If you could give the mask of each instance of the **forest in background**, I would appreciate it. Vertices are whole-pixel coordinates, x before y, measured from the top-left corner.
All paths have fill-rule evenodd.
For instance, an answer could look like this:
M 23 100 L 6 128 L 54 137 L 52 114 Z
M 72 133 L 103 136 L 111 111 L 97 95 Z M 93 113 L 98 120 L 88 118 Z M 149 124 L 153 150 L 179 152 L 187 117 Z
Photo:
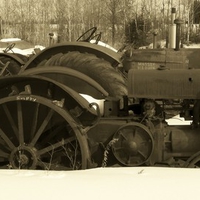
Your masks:
M 171 8 L 176 7 L 176 18 L 181 18 L 184 23 L 182 26 L 182 34 L 183 40 L 195 40 L 196 42 L 200 41 L 199 36 L 199 17 L 200 5 L 199 0 L 0 0 L 0 38 L 13 37 L 17 37 L 30 42 L 34 44 L 38 44 L 48 46 L 49 42 L 49 33 L 53 32 L 59 35 L 60 41 L 74 41 L 84 32 L 92 27 L 96 26 L 102 34 L 102 41 L 116 48 L 120 48 L 125 44 L 131 44 L 136 47 L 146 45 L 152 42 L 152 35 L 156 30 L 159 39 L 166 39 L 171 18 Z

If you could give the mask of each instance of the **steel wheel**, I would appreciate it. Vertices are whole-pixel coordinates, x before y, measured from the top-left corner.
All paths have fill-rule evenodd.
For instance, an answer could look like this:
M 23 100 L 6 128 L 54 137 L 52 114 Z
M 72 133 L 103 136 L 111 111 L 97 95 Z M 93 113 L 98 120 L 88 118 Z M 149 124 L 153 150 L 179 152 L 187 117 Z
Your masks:
M 127 166 L 138 166 L 146 163 L 150 158 L 152 154 L 154 145 L 153 144 L 153 139 L 151 134 L 147 127 L 141 124 L 136 122 L 132 122 L 125 125 L 119 128 L 119 129 L 115 134 L 113 138 L 114 143 L 112 147 L 113 153 L 118 161 L 124 165 Z
M 189 168 L 199 168 L 200 166 L 200 152 L 198 152 L 196 153 L 190 157 L 189 157 L 184 166 L 184 167 Z
M 89 153 L 85 136 L 81 133 L 80 128 L 77 128 L 77 124 L 65 110 L 51 102 L 51 100 L 35 95 L 28 96 L 18 95 L 16 96 L 11 96 L 0 99 L 0 113 L 1 117 L 0 126 L 0 167 L 5 169 L 9 168 L 20 169 L 34 169 L 57 170 L 74 170 L 87 168 L 87 164 L 89 157 Z
M 3 76 L 8 76 L 18 74 L 18 73 L 20 70 L 22 66 L 26 62 L 28 58 L 26 56 L 18 54 L 0 53 L 0 75 Z M 4 69 L 5 65 L 7 65 L 5 71 Z

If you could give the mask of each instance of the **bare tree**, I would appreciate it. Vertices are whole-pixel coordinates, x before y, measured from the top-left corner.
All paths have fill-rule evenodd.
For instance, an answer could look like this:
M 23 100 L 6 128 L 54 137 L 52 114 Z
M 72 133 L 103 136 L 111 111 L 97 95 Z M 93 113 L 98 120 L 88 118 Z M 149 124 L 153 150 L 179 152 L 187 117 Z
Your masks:
M 149 30 L 158 30 L 158 36 L 162 39 L 166 38 L 170 15 L 170 11 L 172 6 L 177 8 L 179 16 L 185 20 L 186 24 L 184 33 L 187 35 L 187 42 L 194 31 L 191 27 L 194 18 L 193 16 L 195 8 L 194 4 L 195 0 L 136 0 L 55 0 L 0 0 L 0 7 L 1 11 L 0 22 L 0 29 L 1 37 L 18 37 L 32 42 L 35 44 L 48 45 L 49 41 L 48 32 L 56 32 L 61 37 L 61 41 L 74 41 L 86 30 L 94 26 L 98 27 L 99 32 L 103 32 L 102 39 L 105 42 L 117 48 L 127 41 L 125 41 L 125 29 L 131 21 L 134 21 L 137 34 L 139 35 L 143 35 L 144 38 L 149 37 Z M 141 23 L 141 18 L 143 22 Z

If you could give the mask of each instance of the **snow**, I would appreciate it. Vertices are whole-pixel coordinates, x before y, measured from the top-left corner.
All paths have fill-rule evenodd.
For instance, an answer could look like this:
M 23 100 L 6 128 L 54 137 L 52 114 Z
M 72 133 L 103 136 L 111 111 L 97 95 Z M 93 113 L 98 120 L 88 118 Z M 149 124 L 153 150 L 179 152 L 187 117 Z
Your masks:
M 9 49 L 8 53 L 15 53 L 20 54 L 25 56 L 29 56 L 30 55 L 35 54 L 35 49 L 40 50 L 42 50 L 46 47 L 39 45 L 34 45 L 26 41 L 22 40 L 18 38 L 2 38 L 4 39 L 0 39 L 0 52 L 3 53 L 7 46 L 10 44 L 14 43 L 14 47 L 10 50 Z
M 34 53 L 35 48 L 38 49 L 43 50 L 44 48 L 44 47 L 36 45 L 36 47 L 34 48 L 23 49 L 23 50 L 18 48 L 14 48 L 8 52 L 11 53 L 15 53 L 27 56 L 30 55 L 34 54 L 35 52 Z M 2 52 L 6 49 L 4 48 L 0 48 L 0 52 L 4 53 Z
M 187 45 L 185 44 L 184 43 L 183 48 L 200 48 L 200 44 L 191 44 Z
M 157 48 L 161 49 L 166 48 L 166 41 L 164 40 L 159 40 L 158 42 L 157 40 L 156 46 L 157 44 Z M 190 43 L 189 45 L 185 44 L 183 44 L 183 48 L 200 48 L 200 44 L 198 43 Z M 140 49 L 153 49 L 153 43 L 152 43 L 147 46 L 142 46 L 138 48 Z
M 2 42 L 10 42 L 21 41 L 21 39 L 19 38 L 4 38 L 0 40 Z
M 191 125 L 192 121 L 193 120 L 186 120 L 178 115 L 175 116 L 171 118 L 166 120 L 166 121 L 168 124 L 169 125 Z
M 17 53 L 23 55 L 29 55 L 33 53 L 34 49 L 33 48 L 27 49 L 22 50 L 18 48 L 14 48 L 8 52 L 11 53 Z M 0 48 L 0 52 L 4 53 L 2 52 L 6 49 L 4 48 Z
M 115 52 L 118 52 L 118 50 L 117 50 L 111 46 L 101 41 L 97 41 L 99 42 L 97 44 L 101 46 L 103 46 L 112 50 Z M 96 40 L 90 40 L 90 43 L 96 43 Z
M 44 199 L 53 200 L 57 199 L 62 200 L 70 199 L 105 200 L 137 199 L 160 200 L 178 199 L 187 200 L 193 197 L 199 197 L 200 169 L 163 168 L 155 167 L 135 167 L 127 168 L 123 168 L 100 168 L 76 171 L 43 171 L 21 170 L 1 170 L 0 173 L 1 180 L 0 187 L 0 196 L 2 200 L 10 199 L 21 200 L 40 200 Z

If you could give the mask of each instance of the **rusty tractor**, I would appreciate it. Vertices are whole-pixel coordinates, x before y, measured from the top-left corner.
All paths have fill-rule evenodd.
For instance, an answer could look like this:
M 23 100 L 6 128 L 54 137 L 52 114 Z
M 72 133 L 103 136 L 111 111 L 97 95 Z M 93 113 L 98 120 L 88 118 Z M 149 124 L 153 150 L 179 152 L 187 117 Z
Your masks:
M 96 28 L 92 28 L 89 37 L 84 41 L 82 36 L 79 41 L 62 43 L 50 46 L 31 58 L 17 69 L 17 73 L 7 76 L 2 75 L 0 79 L 0 168 L 5 169 L 32 169 L 55 170 L 73 170 L 100 167 L 113 167 L 124 166 L 128 167 L 141 166 L 199 167 L 200 155 L 200 140 L 199 127 L 190 125 L 169 125 L 166 120 L 178 114 L 188 120 L 193 120 L 194 116 L 198 116 L 199 94 L 199 69 L 165 70 L 138 70 L 131 69 L 127 72 L 124 72 L 121 59 L 121 54 L 101 46 L 87 42 L 94 36 Z M 7 69 L 8 65 L 4 64 L 3 71 Z M 93 98 L 89 101 L 85 96 Z

